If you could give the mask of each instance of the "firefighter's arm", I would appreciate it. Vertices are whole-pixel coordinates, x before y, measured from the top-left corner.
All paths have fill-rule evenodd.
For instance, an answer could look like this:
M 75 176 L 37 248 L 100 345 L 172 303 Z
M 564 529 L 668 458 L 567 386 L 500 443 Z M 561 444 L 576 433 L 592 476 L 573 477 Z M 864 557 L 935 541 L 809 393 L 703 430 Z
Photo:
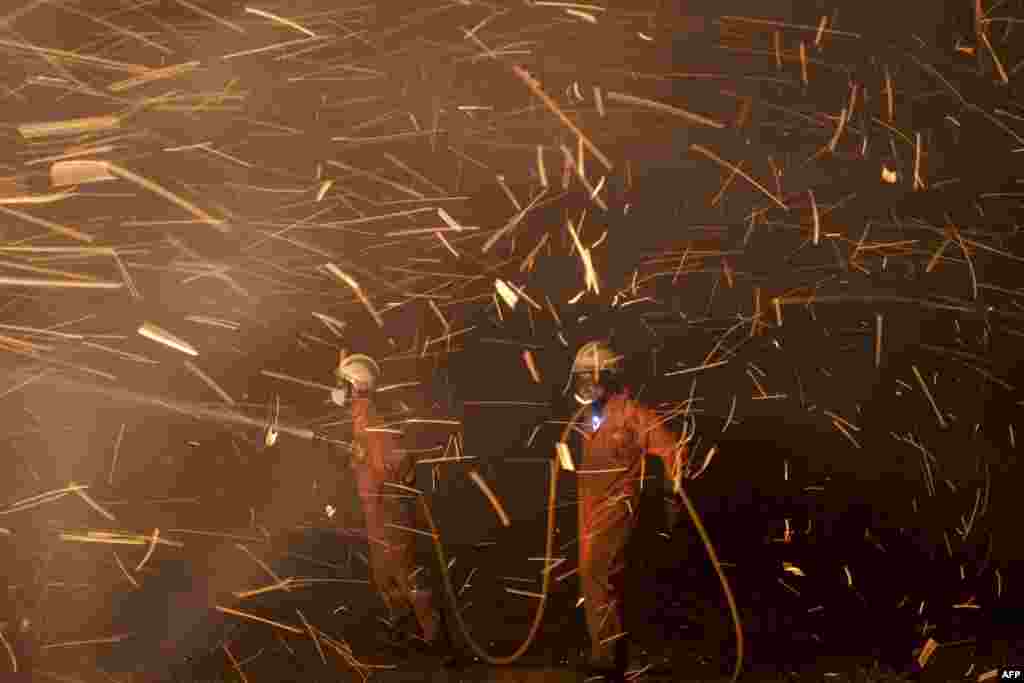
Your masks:
M 638 406 L 636 412 L 638 433 L 643 447 L 646 452 L 662 459 L 665 479 L 667 484 L 664 495 L 664 510 L 667 533 L 664 538 L 671 539 L 674 529 L 678 526 L 683 514 L 683 505 L 676 486 L 685 475 L 688 458 L 688 450 L 685 439 L 679 439 L 665 426 L 662 420 L 657 414 L 643 406 Z
M 664 466 L 665 476 L 671 491 L 675 492 L 677 483 L 685 471 L 688 458 L 688 451 L 685 441 L 677 437 L 657 414 L 643 405 L 635 402 L 631 412 L 638 439 L 644 452 L 661 459 Z
M 637 405 L 634 410 L 638 435 L 646 452 L 662 459 L 665 477 L 670 484 L 671 491 L 676 492 L 675 483 L 681 479 L 688 463 L 688 447 L 684 439 L 680 439 L 665 426 L 663 420 L 653 411 L 644 406 Z

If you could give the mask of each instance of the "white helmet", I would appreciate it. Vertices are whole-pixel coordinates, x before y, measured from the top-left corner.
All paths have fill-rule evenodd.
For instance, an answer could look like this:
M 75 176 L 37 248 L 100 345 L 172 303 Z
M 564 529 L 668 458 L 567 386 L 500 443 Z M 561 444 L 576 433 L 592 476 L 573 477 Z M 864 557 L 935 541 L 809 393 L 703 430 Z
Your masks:
M 617 373 L 620 369 L 621 356 L 614 353 L 609 344 L 604 341 L 591 341 L 580 348 L 574 360 L 572 371 L 575 385 L 575 397 L 578 403 L 583 405 L 592 404 L 600 400 L 607 395 L 609 389 L 607 382 L 609 374 Z
M 615 353 L 606 341 L 591 341 L 581 347 L 575 357 L 572 370 L 574 374 L 591 373 L 595 375 L 605 371 L 614 372 L 619 370 L 622 356 Z
M 381 372 L 379 365 L 371 357 L 361 354 L 343 355 L 335 372 L 337 379 L 348 382 L 356 392 L 365 394 L 372 393 L 376 388 Z

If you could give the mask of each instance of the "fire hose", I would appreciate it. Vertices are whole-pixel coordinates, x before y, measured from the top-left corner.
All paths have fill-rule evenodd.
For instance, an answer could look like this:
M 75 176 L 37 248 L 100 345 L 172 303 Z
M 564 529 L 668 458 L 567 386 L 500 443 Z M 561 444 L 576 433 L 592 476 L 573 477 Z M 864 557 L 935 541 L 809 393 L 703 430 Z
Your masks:
M 560 465 L 552 458 L 549 488 L 543 585 L 540 602 L 526 639 L 512 654 L 505 656 L 491 655 L 473 638 L 458 606 L 457 596 L 452 584 L 442 540 L 428 503 L 423 495 L 418 496 L 431 529 L 433 544 L 439 563 L 445 591 L 460 631 L 476 655 L 491 665 L 508 665 L 519 659 L 533 643 L 543 618 L 549 593 L 554 537 L 557 484 Z M 305 440 L 333 443 L 347 448 L 348 444 L 329 439 L 310 430 L 282 424 L 270 425 L 232 410 L 220 408 L 214 409 L 191 403 L 172 400 L 113 387 L 101 387 L 88 383 L 61 378 L 50 377 L 48 381 L 70 388 L 104 394 L 109 398 L 160 408 L 195 418 L 266 430 L 271 429 Z M 680 486 L 679 493 L 695 526 L 718 576 L 729 606 L 737 640 L 737 651 L 732 682 L 737 681 L 742 671 L 744 644 L 742 626 L 735 600 L 712 543 L 695 508 L 684 489 Z M 586 406 L 580 406 L 567 423 L 559 441 L 565 443 L 569 433 Z
M 487 663 L 498 666 L 511 664 L 520 658 L 531 646 L 542 622 L 550 589 L 550 579 L 552 568 L 557 485 L 560 466 L 556 459 L 552 459 L 549 484 L 543 584 L 540 601 L 526 638 L 514 652 L 505 656 L 492 655 L 474 639 L 458 605 L 458 601 L 451 579 L 442 539 L 429 505 L 424 495 L 420 494 L 419 499 L 431 531 L 433 544 L 439 564 L 445 592 L 460 632 L 475 654 Z M 742 625 L 734 597 L 711 540 L 692 502 L 681 486 L 679 493 L 695 526 L 718 576 L 730 610 L 737 641 L 737 649 L 732 682 L 737 681 L 742 671 L 744 648 L 744 639 Z M 559 441 L 565 443 L 569 433 L 586 406 L 580 406 L 565 426 Z

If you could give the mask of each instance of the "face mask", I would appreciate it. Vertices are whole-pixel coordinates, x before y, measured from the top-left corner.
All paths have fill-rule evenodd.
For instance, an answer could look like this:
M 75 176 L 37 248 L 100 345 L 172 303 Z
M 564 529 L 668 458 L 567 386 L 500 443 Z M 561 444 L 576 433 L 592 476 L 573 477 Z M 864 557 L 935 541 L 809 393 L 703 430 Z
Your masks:
M 575 398 L 579 404 L 586 405 L 590 404 L 600 399 L 604 395 L 604 390 L 600 383 L 596 381 L 592 373 L 579 373 L 576 376 Z
M 345 407 L 349 398 L 350 388 L 347 383 L 344 383 L 331 392 L 331 399 L 334 404 L 340 407 Z

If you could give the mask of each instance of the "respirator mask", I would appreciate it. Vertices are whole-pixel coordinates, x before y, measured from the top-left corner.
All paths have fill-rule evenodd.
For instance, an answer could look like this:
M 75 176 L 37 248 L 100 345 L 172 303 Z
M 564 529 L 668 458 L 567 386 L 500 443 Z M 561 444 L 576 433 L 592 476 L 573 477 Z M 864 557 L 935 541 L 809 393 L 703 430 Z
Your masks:
M 575 373 L 574 390 L 574 399 L 581 405 L 589 405 L 599 401 L 603 398 L 606 392 L 599 374 L 596 378 L 593 372 Z
M 338 387 L 331 392 L 331 401 L 337 406 L 342 408 L 346 407 L 349 398 L 352 393 L 352 387 L 348 382 L 340 381 Z

